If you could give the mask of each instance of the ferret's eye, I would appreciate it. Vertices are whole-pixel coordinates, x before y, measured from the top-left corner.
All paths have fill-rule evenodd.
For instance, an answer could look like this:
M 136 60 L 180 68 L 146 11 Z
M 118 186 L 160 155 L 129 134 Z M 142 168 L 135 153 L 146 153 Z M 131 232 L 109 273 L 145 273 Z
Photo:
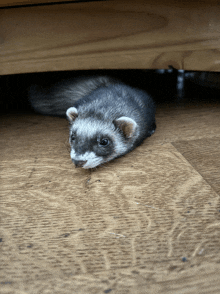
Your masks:
M 107 146 L 109 144 L 109 140 L 104 138 L 105 139 L 101 139 L 99 143 L 99 145 L 103 146 Z
M 74 141 L 76 136 L 74 135 L 76 134 L 72 134 L 71 137 L 71 141 Z

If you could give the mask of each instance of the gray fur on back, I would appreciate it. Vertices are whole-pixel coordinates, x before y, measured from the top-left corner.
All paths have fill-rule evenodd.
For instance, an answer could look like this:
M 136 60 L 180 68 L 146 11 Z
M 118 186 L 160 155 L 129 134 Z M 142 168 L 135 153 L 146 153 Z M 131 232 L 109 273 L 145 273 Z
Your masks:
M 139 89 L 133 88 L 124 84 L 120 82 L 116 82 L 106 86 L 107 85 L 101 86 L 93 91 L 88 95 L 77 101 L 74 105 L 78 110 L 79 114 L 79 118 L 91 117 L 101 121 L 106 122 L 112 123 L 116 119 L 124 116 L 128 117 L 132 119 L 138 124 L 139 128 L 139 135 L 137 139 L 138 143 L 140 138 L 141 141 L 145 138 L 149 136 L 155 124 L 155 105 L 152 99 L 146 92 Z
M 66 111 L 69 107 L 73 106 L 76 101 L 89 94 L 94 90 L 103 85 L 109 86 L 114 80 L 111 78 L 103 76 L 98 76 L 96 77 L 81 77 L 64 81 L 57 84 L 49 88 L 42 88 L 37 85 L 31 85 L 29 92 L 29 100 L 31 104 L 35 111 L 46 115 L 61 116 L 66 117 Z

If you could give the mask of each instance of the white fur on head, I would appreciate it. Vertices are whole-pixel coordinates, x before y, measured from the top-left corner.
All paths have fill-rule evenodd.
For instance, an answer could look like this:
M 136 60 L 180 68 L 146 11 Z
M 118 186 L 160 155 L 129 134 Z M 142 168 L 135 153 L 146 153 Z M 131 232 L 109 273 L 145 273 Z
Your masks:
M 71 122 L 72 122 L 77 118 L 78 114 L 78 112 L 76 108 L 74 107 L 69 107 L 71 108 L 67 109 L 66 113 L 67 119 Z
M 137 123 L 132 119 L 131 118 L 122 116 L 114 121 L 115 125 L 121 130 L 126 138 L 131 138 L 134 134 L 137 128 Z

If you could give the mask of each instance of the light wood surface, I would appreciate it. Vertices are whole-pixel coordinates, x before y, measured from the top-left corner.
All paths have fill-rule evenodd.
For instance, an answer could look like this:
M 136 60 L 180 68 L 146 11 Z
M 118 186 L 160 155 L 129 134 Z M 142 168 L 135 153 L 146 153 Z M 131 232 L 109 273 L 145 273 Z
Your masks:
M 112 1 L 81 3 L 36 7 L 1 9 L 0 14 L 1 23 L 0 28 L 0 74 L 6 74 L 32 72 L 80 69 L 98 69 L 147 68 L 151 69 L 166 68 L 170 65 L 178 69 L 220 71 L 220 8 L 219 1 L 176 1 L 172 0 L 166 1 L 159 0 L 117 1 Z
M 68 122 L 64 119 L 45 117 L 39 115 L 13 113 L 1 117 L 0 157 L 1 161 L 1 214 L 0 293 L 21 294 L 72 293 L 153 294 L 161 293 L 178 294 L 216 294 L 220 293 L 219 271 L 220 267 L 220 187 L 219 183 L 220 165 L 220 104 L 178 108 L 160 107 L 157 112 L 157 130 L 153 136 L 145 141 L 143 145 L 124 157 L 91 171 L 74 168 L 69 156 L 68 143 Z

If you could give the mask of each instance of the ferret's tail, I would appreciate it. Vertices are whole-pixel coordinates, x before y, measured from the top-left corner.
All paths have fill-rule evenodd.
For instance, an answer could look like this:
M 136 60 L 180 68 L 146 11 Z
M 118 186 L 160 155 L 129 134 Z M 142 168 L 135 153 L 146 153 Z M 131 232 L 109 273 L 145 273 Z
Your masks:
M 70 107 L 74 106 L 74 103 L 83 97 L 90 94 L 94 90 L 101 86 L 108 86 L 113 83 L 114 83 L 114 79 L 104 76 L 92 76 L 88 77 L 78 77 L 80 78 L 66 80 L 54 85 L 49 88 L 43 88 L 38 85 L 32 85 L 29 90 L 29 100 L 31 104 L 35 111 L 45 115 L 59 116 L 64 117 L 66 116 L 66 110 Z

